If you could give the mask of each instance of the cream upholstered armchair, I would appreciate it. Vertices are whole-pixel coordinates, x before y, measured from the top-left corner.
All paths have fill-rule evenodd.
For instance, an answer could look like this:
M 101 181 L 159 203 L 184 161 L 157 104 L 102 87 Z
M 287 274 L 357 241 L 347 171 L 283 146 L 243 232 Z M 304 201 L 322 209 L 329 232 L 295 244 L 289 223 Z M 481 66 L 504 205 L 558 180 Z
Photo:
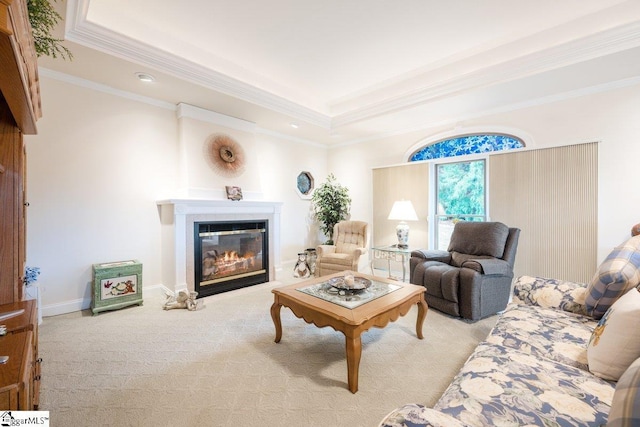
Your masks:
M 347 270 L 358 271 L 358 266 L 361 256 L 367 252 L 368 236 L 368 223 L 361 221 L 343 221 L 336 224 L 334 227 L 333 237 L 334 245 L 319 245 L 316 250 L 317 254 L 316 270 L 318 276 L 323 276 L 338 272 Z

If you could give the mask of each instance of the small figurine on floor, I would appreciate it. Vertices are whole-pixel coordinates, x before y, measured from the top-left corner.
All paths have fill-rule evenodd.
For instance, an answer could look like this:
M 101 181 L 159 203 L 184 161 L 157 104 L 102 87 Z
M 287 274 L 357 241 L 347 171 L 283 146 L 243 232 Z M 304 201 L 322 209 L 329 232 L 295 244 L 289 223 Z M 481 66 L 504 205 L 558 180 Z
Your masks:
M 307 256 L 306 252 L 301 252 L 303 253 L 298 253 L 298 260 L 294 268 L 294 272 L 293 276 L 297 278 L 305 278 L 310 276 L 311 274 L 309 266 L 307 262 Z
M 198 302 L 196 302 L 197 292 L 193 291 L 188 292 L 184 291 L 179 291 L 177 296 L 171 294 L 167 291 L 166 297 L 167 299 L 164 304 L 163 307 L 164 310 L 177 309 L 187 308 L 190 312 L 199 309 L 202 305 Z

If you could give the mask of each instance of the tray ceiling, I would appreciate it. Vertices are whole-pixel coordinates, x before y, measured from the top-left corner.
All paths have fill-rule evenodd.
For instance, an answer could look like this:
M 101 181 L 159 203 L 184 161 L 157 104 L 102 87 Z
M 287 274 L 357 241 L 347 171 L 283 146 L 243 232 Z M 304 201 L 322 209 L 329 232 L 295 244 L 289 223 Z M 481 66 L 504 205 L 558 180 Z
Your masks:
M 327 144 L 346 143 L 405 131 L 457 123 L 487 112 L 516 108 L 636 83 L 640 72 L 640 2 L 616 0 L 452 0 L 405 0 L 393 3 L 387 0 L 273 0 L 268 2 L 229 0 L 193 0 L 186 2 L 159 0 L 68 0 L 65 5 L 66 26 L 64 35 L 76 58 L 69 62 L 42 57 L 41 66 L 60 78 L 58 73 L 172 104 L 183 102 L 253 122 L 266 131 L 284 133 L 294 138 Z M 136 70 L 154 74 L 157 82 L 143 87 L 131 77 Z M 296 121 L 298 130 L 288 126 Z

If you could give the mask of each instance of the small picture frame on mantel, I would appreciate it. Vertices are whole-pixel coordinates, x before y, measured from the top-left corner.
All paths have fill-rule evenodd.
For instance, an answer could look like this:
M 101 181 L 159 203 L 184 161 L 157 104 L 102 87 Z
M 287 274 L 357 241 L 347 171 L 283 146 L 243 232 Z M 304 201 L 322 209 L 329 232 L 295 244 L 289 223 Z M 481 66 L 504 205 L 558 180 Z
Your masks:
M 237 186 L 226 186 L 226 189 L 227 199 L 234 201 L 238 201 L 243 199 L 243 196 L 241 188 Z

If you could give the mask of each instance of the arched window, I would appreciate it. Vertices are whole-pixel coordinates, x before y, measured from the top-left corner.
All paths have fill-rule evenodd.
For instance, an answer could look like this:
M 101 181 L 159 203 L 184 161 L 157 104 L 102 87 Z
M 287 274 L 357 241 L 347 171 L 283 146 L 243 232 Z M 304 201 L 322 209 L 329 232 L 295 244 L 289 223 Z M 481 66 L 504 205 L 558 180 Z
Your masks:
M 466 135 L 439 141 L 423 147 L 414 152 L 409 158 L 410 162 L 417 161 L 460 156 L 474 154 L 480 154 L 492 152 L 510 150 L 525 147 L 524 142 L 520 139 L 510 135 L 498 134 L 476 134 L 472 135 Z
M 486 158 L 474 158 L 473 159 L 456 161 L 434 161 L 435 181 L 432 188 L 435 195 L 435 205 L 433 209 L 435 220 L 431 222 L 435 249 L 447 250 L 454 224 L 459 221 L 485 221 L 487 217 L 487 201 Z M 468 134 L 437 141 L 416 150 L 409 157 L 409 162 L 450 158 L 459 156 L 484 154 L 521 148 L 525 146 L 522 139 L 506 134 L 481 133 L 483 134 Z

